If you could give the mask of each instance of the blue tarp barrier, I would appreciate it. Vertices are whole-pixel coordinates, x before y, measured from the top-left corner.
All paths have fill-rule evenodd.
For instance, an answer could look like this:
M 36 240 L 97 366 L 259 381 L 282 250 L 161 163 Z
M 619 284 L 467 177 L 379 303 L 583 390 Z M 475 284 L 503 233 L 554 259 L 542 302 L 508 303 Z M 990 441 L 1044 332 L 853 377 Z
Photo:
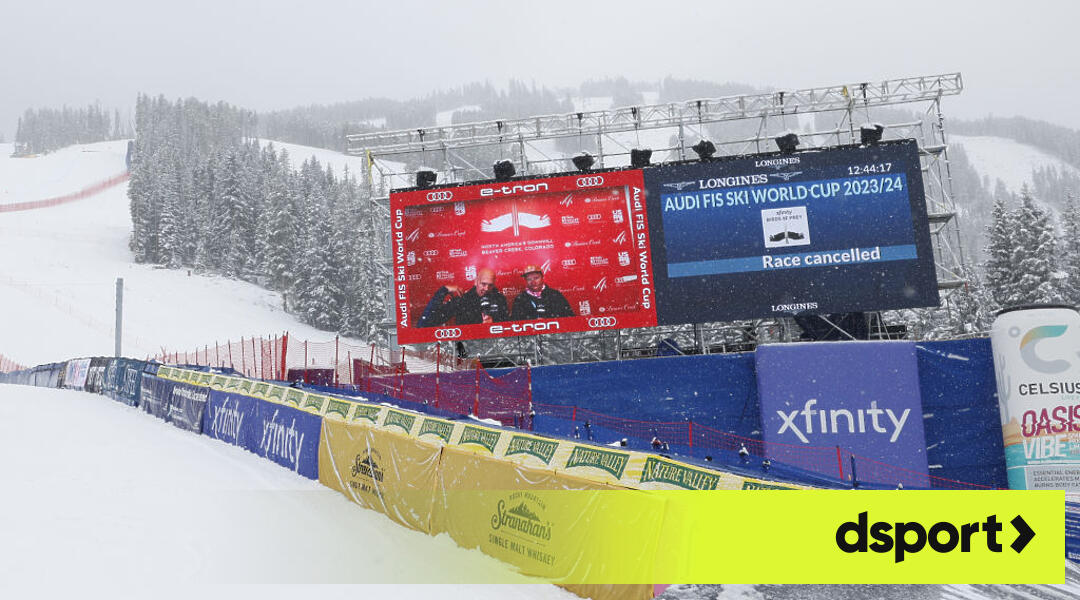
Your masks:
M 1003 443 L 997 399 L 993 362 L 989 338 L 918 343 L 917 351 L 928 461 L 931 475 L 994 487 L 1007 488 Z
M 533 403 L 575 405 L 612 416 L 665 422 L 690 420 L 718 430 L 761 440 L 761 425 L 753 353 L 668 357 L 623 361 L 537 367 L 532 370 Z

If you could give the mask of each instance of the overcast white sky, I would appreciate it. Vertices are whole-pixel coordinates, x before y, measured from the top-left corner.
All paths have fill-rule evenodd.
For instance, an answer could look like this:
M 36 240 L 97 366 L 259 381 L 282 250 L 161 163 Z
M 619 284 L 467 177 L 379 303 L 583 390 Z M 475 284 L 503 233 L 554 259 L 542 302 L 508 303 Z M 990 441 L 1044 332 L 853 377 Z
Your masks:
M 11 140 L 18 116 L 28 107 L 82 105 L 97 100 L 107 107 L 131 108 L 138 92 L 221 100 L 258 110 L 386 96 L 403 99 L 472 81 L 520 79 L 551 87 L 574 86 L 589 78 L 622 75 L 634 80 L 657 80 L 667 75 L 786 88 L 796 88 L 959 71 L 964 75 L 965 93 L 944 102 L 948 117 L 1025 115 L 1080 129 L 1077 24 L 1080 20 L 1080 3 L 1067 0 L 1000 3 L 946 0 L 729 2 L 530 0 L 417 2 L 413 0 L 206 1 L 98 0 L 92 1 L 0 0 L 0 132 Z

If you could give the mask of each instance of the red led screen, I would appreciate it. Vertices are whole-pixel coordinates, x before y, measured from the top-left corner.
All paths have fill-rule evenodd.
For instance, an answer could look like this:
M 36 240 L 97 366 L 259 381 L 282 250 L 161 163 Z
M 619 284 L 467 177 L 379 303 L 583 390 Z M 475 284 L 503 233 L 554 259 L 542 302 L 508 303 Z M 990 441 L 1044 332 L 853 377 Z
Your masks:
M 642 170 L 625 170 L 466 186 L 391 193 L 396 316 L 399 340 L 401 344 L 636 327 L 657 325 Z

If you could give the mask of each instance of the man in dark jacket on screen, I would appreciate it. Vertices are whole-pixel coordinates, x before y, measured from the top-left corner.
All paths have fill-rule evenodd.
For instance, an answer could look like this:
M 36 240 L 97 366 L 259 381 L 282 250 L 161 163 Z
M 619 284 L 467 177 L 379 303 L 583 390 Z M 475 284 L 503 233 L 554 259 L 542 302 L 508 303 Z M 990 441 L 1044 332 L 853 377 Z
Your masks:
M 506 297 L 495 287 L 495 271 L 489 268 L 482 268 L 477 271 L 476 285 L 463 294 L 456 285 L 441 286 L 425 308 L 418 322 L 417 327 L 434 327 L 442 325 L 454 318 L 457 325 L 488 323 L 505 321 L 509 318 Z
M 568 301 L 560 292 L 544 284 L 544 276 L 540 266 L 530 265 L 525 268 L 523 276 L 527 288 L 514 299 L 510 320 L 524 320 L 571 317 L 575 315 Z

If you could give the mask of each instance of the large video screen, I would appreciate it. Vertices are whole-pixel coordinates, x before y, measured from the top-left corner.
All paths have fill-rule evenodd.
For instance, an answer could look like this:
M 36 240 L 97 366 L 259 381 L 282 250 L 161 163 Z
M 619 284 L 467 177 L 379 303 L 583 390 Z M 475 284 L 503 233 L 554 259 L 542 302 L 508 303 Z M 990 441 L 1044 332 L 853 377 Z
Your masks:
M 657 315 L 659 324 L 671 324 L 933 306 L 939 302 L 918 152 L 915 141 L 906 140 L 873 145 L 784 154 L 763 155 L 652 167 L 644 170 L 656 286 Z
M 400 344 L 651 326 L 656 325 L 648 220 L 641 170 L 621 170 L 498 183 L 395 192 L 391 194 L 396 320 Z

